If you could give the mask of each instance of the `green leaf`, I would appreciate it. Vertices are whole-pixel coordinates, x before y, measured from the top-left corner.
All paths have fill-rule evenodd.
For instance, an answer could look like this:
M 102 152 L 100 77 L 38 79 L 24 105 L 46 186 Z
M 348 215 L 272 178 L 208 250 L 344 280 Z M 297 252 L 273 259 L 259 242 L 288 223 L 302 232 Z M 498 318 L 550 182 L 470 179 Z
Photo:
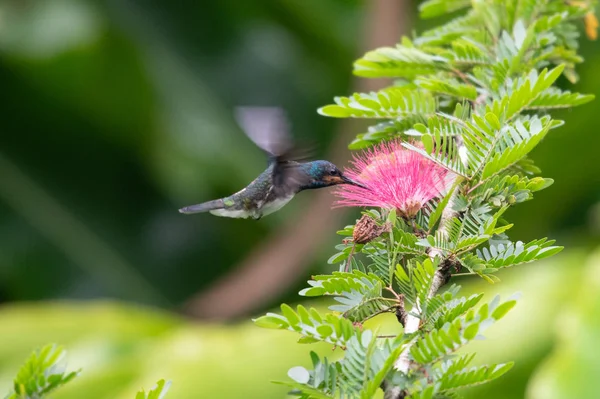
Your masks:
M 345 251 L 334 254 L 330 257 L 327 262 L 329 264 L 334 264 L 339 263 L 345 260 L 349 257 L 349 253 L 348 253 Z
M 438 56 L 432 55 L 415 48 L 399 45 L 394 48 L 390 47 L 379 48 L 375 50 L 367 52 L 363 57 L 354 63 L 354 74 L 358 76 L 371 78 L 384 77 L 405 77 L 409 78 L 421 75 L 431 74 L 444 69 L 447 61 L 443 58 Z
M 465 339 L 470 340 L 474 339 L 476 336 L 479 330 L 479 324 L 474 323 L 468 326 L 463 333 Z
M 370 399 L 374 396 L 384 380 L 392 369 L 396 361 L 405 347 L 405 341 L 400 341 L 394 343 L 378 353 L 374 353 L 374 355 L 383 354 L 383 357 L 387 357 L 374 376 L 367 381 L 361 392 L 361 399 Z M 376 365 L 374 369 L 378 369 Z
M 352 116 L 352 113 L 350 109 L 343 107 L 339 105 L 329 105 L 319 108 L 318 112 L 322 115 L 338 118 L 344 118 Z
M 443 359 L 460 348 L 480 334 L 484 332 L 487 327 L 497 320 L 493 315 L 498 311 L 497 315 L 504 315 L 514 304 L 514 299 L 499 305 L 499 301 L 497 298 L 488 304 L 484 304 L 477 312 L 470 310 L 464 315 L 451 322 L 446 323 L 442 328 L 432 330 L 423 334 L 415 342 L 410 348 L 410 354 L 415 361 L 424 366 L 429 364 L 433 364 Z
M 461 9 L 466 7 L 470 5 L 470 0 L 427 0 L 419 5 L 420 16 L 423 18 L 430 18 L 439 16 L 447 14 Z
M 523 75 L 520 79 L 508 82 L 505 95 L 499 100 L 495 100 L 491 108 L 493 113 L 499 116 L 502 115 L 504 119 L 509 120 L 516 116 L 525 109 L 555 82 L 564 69 L 564 65 L 560 65 L 551 70 L 545 69 L 539 73 L 535 70 L 530 71 L 527 75 Z
M 492 315 L 492 316 L 495 320 L 499 320 L 501 318 L 511 309 L 516 305 L 516 301 L 508 301 L 499 306 L 495 310 Z
M 511 267 L 541 259 L 551 256 L 561 251 L 564 247 L 555 246 L 551 245 L 556 241 L 544 239 L 532 240 L 526 244 L 520 241 L 513 243 L 492 245 L 488 248 L 478 249 L 475 254 L 466 254 L 461 260 L 464 266 L 471 270 L 476 272 L 486 269 L 487 273 L 493 272 L 501 268 Z
M 171 385 L 171 381 L 164 382 L 166 380 L 162 379 L 157 382 L 157 384 L 147 393 L 143 390 L 138 392 L 135 398 L 138 399 L 163 399 L 168 391 Z
M 446 221 L 445 226 L 446 234 L 440 234 L 438 230 L 435 236 L 429 236 L 425 239 L 419 241 L 418 244 L 427 247 L 434 248 L 439 251 L 445 256 L 461 254 L 470 251 L 488 240 L 495 234 L 499 234 L 511 227 L 511 225 L 496 227 L 497 222 L 506 209 L 505 206 L 492 215 L 489 214 L 490 208 L 486 205 L 478 209 L 474 208 L 467 211 L 460 217 L 454 217 Z
M 34 352 L 27 360 L 18 372 L 13 383 L 13 391 L 8 395 L 7 399 L 31 398 L 37 398 L 53 391 L 59 387 L 64 385 L 77 376 L 80 371 L 68 372 L 64 371 L 64 364 L 66 353 L 63 348 L 54 344 L 50 344 Z
M 354 336 L 361 337 L 361 332 L 353 325 L 351 321 L 333 314 L 322 315 L 314 308 L 308 309 L 298 304 L 296 311 L 286 304 L 281 304 L 282 315 L 271 313 L 253 320 L 258 326 L 266 328 L 287 330 L 299 333 L 302 337 L 302 342 L 305 343 L 317 341 L 323 341 L 334 345 L 345 346 L 347 341 Z
M 435 325 L 438 329 L 442 327 L 447 323 L 451 323 L 459 317 L 465 314 L 469 310 L 476 306 L 479 302 L 483 296 L 483 294 L 473 294 L 468 298 L 464 298 L 456 299 L 449 302 L 445 305 L 439 315 L 435 320 Z
M 460 176 L 467 177 L 467 171 L 462 162 L 458 146 L 455 140 L 439 131 L 435 131 L 433 135 L 424 135 L 421 137 L 424 148 L 405 142 L 401 144 L 406 148 L 421 154 L 444 168 Z
M 415 83 L 420 87 L 429 91 L 454 97 L 461 99 L 462 98 L 470 100 L 475 100 L 477 97 L 477 91 L 475 86 L 468 84 L 459 83 L 456 79 L 442 79 L 434 77 L 424 77 L 416 80 Z
M 440 218 L 450 199 L 453 195 L 455 190 L 459 183 L 458 179 L 453 185 L 448 192 L 437 205 L 434 210 L 430 215 L 428 227 L 429 231 L 433 230 L 437 222 Z
M 283 315 L 288 321 L 290 325 L 295 325 L 300 323 L 300 319 L 299 317 L 290 306 L 285 303 L 281 305 L 281 310 L 283 314 Z
M 436 387 L 433 385 L 429 385 L 417 391 L 412 392 L 408 398 L 409 399 L 433 399 L 435 394 L 436 394 Z
M 324 295 L 333 296 L 338 304 L 330 306 L 331 310 L 342 312 L 345 317 L 353 321 L 363 321 L 373 314 L 385 311 L 391 311 L 394 304 L 392 299 L 383 298 L 382 294 L 384 283 L 382 279 L 373 273 L 366 274 L 358 270 L 354 270 L 351 272 L 335 272 L 331 275 L 321 275 L 313 276 L 313 280 L 308 281 L 311 287 L 301 290 L 301 295 L 308 296 L 320 296 Z
M 559 89 L 551 87 L 538 95 L 535 100 L 530 103 L 527 109 L 537 110 L 546 109 L 567 108 L 584 104 L 594 100 L 595 96 L 590 94 L 571 93 L 570 91 L 562 91 Z
M 432 46 L 437 46 L 448 45 L 457 39 L 464 37 L 473 37 L 479 35 L 483 28 L 480 16 L 475 10 L 470 10 L 466 15 L 452 19 L 447 23 L 424 32 L 420 37 L 415 38 L 415 44 L 419 46 L 429 45 Z
M 323 107 L 318 110 L 321 115 L 340 118 L 352 117 L 355 118 L 381 118 L 392 119 L 417 116 L 422 115 L 426 116 L 434 113 L 436 108 L 436 103 L 434 97 L 428 92 L 396 87 L 392 87 L 378 92 L 364 93 L 356 93 L 349 97 L 335 97 L 336 104 Z
M 406 345 L 407 341 L 401 338 L 383 341 L 375 339 L 370 329 L 365 331 L 361 337 L 354 336 L 348 340 L 343 359 L 331 364 L 326 358 L 321 359 L 316 353 L 310 352 L 314 370 L 307 370 L 302 367 L 294 367 L 287 373 L 295 382 L 286 382 L 280 383 L 291 387 L 303 393 L 305 398 L 332 398 L 349 397 L 365 399 L 371 399 L 380 387 L 383 380 L 387 377 L 399 355 Z
M 387 222 L 389 222 L 393 227 L 396 223 L 397 217 L 397 213 L 395 208 L 391 210 L 390 211 L 387 218 Z
M 369 126 L 367 133 L 358 134 L 355 140 L 350 143 L 349 149 L 355 150 L 365 148 L 384 140 L 395 138 L 402 135 L 407 135 L 411 129 L 415 124 L 423 121 L 423 117 L 420 115 L 409 115 L 404 117 L 398 118 L 392 120 L 381 122 L 373 126 Z
M 413 311 L 418 309 L 422 312 L 421 317 L 427 316 L 427 312 L 429 301 L 433 299 L 428 297 L 437 267 L 438 261 L 437 259 L 433 261 L 429 258 L 425 258 L 422 262 L 415 261 L 407 263 L 407 271 L 401 265 L 397 265 L 395 273 L 396 282 L 399 287 L 399 291 L 405 296 L 405 300 L 413 305 Z
M 450 369 L 445 372 L 435 379 L 439 382 L 439 388 L 440 392 L 454 391 L 455 390 L 461 388 L 478 385 L 489 382 L 500 377 L 510 370 L 514 364 L 512 361 L 508 363 L 475 367 L 468 369 L 462 367 L 458 370 Z
M 470 193 L 472 197 L 479 197 L 478 201 L 487 202 L 497 208 L 522 202 L 529 200 L 533 197 L 532 193 L 546 188 L 553 184 L 553 179 L 537 177 L 533 178 L 517 175 L 507 175 L 499 174 L 487 180 Z M 514 202 L 511 202 L 511 198 L 514 198 Z
M 256 325 L 260 327 L 274 329 L 287 328 L 289 325 L 286 320 L 277 315 L 273 316 L 265 315 L 253 320 Z
M 531 120 L 524 123 L 517 121 L 514 126 L 508 126 L 502 136 L 503 142 L 498 141 L 496 148 L 497 153 L 489 159 L 483 168 L 480 179 L 484 180 L 500 172 L 519 161 L 532 151 L 548 132 L 551 127 L 549 119 L 541 120 L 533 117 Z
M 460 38 L 451 42 L 452 51 L 443 54 L 448 57 L 453 66 L 460 69 L 467 67 L 479 65 L 482 66 L 487 66 L 493 61 L 483 45 L 471 39 L 465 38 Z

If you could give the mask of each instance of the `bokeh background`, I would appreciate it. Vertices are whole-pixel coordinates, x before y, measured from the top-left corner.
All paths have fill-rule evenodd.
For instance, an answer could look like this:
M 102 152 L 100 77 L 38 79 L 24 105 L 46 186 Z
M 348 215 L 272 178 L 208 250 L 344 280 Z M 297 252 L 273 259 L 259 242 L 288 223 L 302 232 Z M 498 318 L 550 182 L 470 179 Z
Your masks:
M 312 274 L 331 270 L 326 261 L 337 239 L 333 233 L 358 216 L 354 211 L 330 210 L 330 192 L 304 192 L 283 210 L 257 222 L 219 218 L 210 215 L 180 216 L 177 208 L 232 193 L 251 181 L 265 166 L 263 154 L 246 138 L 233 118 L 233 107 L 247 105 L 284 107 L 290 118 L 294 137 L 317 143 L 317 155 L 344 164 L 349 140 L 366 127 L 361 122 L 325 119 L 315 109 L 330 102 L 333 96 L 380 88 L 385 82 L 358 80 L 351 76 L 351 62 L 369 48 L 396 43 L 401 34 L 430 27 L 435 21 L 418 21 L 415 2 L 406 0 L 259 0 L 183 1 L 139 0 L 4 0 L 0 1 L 0 351 L 0 391 L 9 389 L 11 378 L 32 349 L 53 341 L 68 347 L 70 368 L 84 368 L 81 376 L 54 396 L 58 399 L 132 398 L 139 387 L 150 387 L 159 377 L 174 380 L 168 398 L 284 398 L 286 389 L 268 381 L 285 379 L 289 367 L 309 364 L 308 350 L 330 353 L 328 346 L 298 346 L 292 333 L 264 330 L 251 325 L 250 318 L 275 307 L 280 301 L 298 302 L 297 292 Z M 535 161 L 556 183 L 507 215 L 515 222 L 510 238 L 524 240 L 550 236 L 568 249 L 552 259 L 500 273 L 501 283 L 492 286 L 476 279 L 464 279 L 466 293 L 485 290 L 488 295 L 522 293 L 518 307 L 489 333 L 489 338 L 468 348 L 479 352 L 478 361 L 517 361 L 515 368 L 497 383 L 465 392 L 468 398 L 600 398 L 600 263 L 600 191 L 598 102 L 578 108 L 556 112 L 567 124 L 554 132 L 532 153 Z M 587 61 L 578 68 L 581 79 L 575 86 L 561 80 L 562 87 L 600 95 L 600 45 L 583 37 L 580 50 Z M 393 320 L 384 320 L 387 329 L 397 328 Z

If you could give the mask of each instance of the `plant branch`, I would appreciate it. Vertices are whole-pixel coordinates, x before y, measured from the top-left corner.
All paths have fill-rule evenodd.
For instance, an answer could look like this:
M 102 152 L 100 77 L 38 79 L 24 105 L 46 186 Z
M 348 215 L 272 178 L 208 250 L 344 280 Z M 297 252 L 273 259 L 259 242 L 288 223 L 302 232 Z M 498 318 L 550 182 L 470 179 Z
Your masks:
M 438 268 L 435 273 L 428 294 L 428 298 L 432 298 L 444 284 L 446 284 L 449 278 L 447 265 L 442 261 L 443 254 L 438 248 L 432 248 L 429 252 L 429 256 L 433 261 L 437 257 L 441 258 Z M 455 188 L 441 216 L 439 227 L 437 231 L 442 237 L 446 238 L 448 234 L 447 229 L 447 222 L 457 215 L 454 209 L 454 203 L 459 190 Z M 404 334 L 413 334 L 418 331 L 420 324 L 420 305 L 417 300 L 416 306 L 415 306 L 417 314 L 411 313 L 406 314 L 404 326 Z M 394 365 L 395 369 L 404 373 L 408 373 L 410 366 L 410 361 L 409 356 L 411 344 L 408 344 L 398 358 Z M 387 384 L 385 391 L 385 399 L 402 399 L 406 397 L 406 392 L 394 386 Z

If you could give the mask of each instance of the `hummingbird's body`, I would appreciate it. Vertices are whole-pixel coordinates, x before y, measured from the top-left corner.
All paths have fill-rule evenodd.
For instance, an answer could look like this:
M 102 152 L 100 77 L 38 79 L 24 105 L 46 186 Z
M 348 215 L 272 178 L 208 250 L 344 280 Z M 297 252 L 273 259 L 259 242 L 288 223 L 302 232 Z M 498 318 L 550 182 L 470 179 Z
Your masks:
M 230 196 L 216 201 L 213 205 L 219 207 L 208 211 L 212 214 L 219 216 L 235 218 L 247 218 L 251 217 L 256 219 L 274 212 L 280 209 L 290 201 L 294 196 L 295 192 L 284 193 L 281 197 L 277 198 L 274 193 L 273 187 L 273 173 L 274 165 L 268 165 L 270 166 L 246 187 Z
M 291 161 L 284 161 L 280 163 L 273 159 L 265 171 L 246 187 L 228 197 L 190 206 L 180 209 L 181 213 L 193 213 L 208 212 L 218 216 L 234 218 L 249 218 L 258 219 L 279 210 L 289 202 L 298 192 L 309 189 L 313 189 L 346 183 L 353 183 L 343 176 L 336 166 L 327 161 L 317 161 L 302 163 Z
M 287 141 L 282 139 L 281 132 L 270 132 L 262 130 L 250 129 L 247 133 L 253 141 L 270 155 L 267 169 L 263 172 L 245 188 L 227 197 L 182 208 L 178 211 L 185 214 L 208 212 L 218 216 L 234 218 L 252 218 L 257 220 L 282 208 L 300 191 L 325 187 L 341 184 L 347 184 L 362 185 L 344 176 L 335 165 L 327 161 L 298 162 L 291 159 L 291 147 Z

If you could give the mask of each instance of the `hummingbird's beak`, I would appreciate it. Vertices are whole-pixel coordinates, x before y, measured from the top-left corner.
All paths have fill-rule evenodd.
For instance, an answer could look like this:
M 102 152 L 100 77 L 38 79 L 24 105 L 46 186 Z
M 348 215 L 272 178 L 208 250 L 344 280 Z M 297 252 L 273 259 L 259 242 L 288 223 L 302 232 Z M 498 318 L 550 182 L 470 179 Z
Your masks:
M 361 183 L 356 181 L 349 178 L 344 175 L 342 175 L 341 178 L 342 179 L 344 183 L 349 184 L 366 189 L 368 189 L 369 188 L 365 185 Z

